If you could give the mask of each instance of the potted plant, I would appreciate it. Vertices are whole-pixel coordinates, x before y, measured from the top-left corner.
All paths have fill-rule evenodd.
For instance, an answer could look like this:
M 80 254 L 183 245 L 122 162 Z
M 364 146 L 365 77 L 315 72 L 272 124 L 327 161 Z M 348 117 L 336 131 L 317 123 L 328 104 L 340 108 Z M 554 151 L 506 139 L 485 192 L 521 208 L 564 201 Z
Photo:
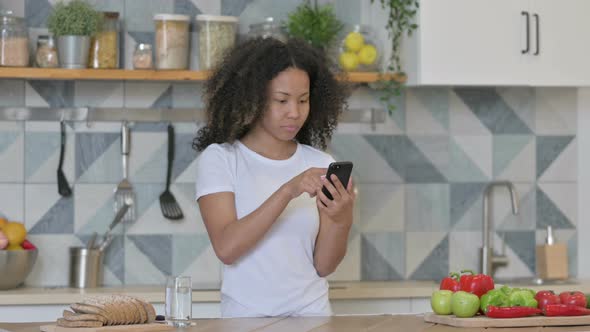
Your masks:
M 312 5 L 309 0 L 306 0 L 293 12 L 288 15 L 288 19 L 286 25 L 286 29 L 289 36 L 299 38 L 307 41 L 313 46 L 326 52 L 333 44 L 337 35 L 343 26 L 336 16 L 333 9 L 332 5 L 328 4 L 321 6 L 317 6 L 317 0 Z
M 90 46 L 90 37 L 96 33 L 101 25 L 102 21 L 102 13 L 96 10 L 89 4 L 81 0 L 74 0 L 66 4 L 62 2 L 55 5 L 54 9 L 48 18 L 48 25 L 49 31 L 58 39 L 58 50 L 61 67 L 66 68 L 86 68 L 88 61 L 88 54 Z
M 401 41 L 404 34 L 411 36 L 412 32 L 418 27 L 414 20 L 416 14 L 419 7 L 419 0 L 371 0 L 371 4 L 378 1 L 383 9 L 387 11 L 388 17 L 386 27 L 392 42 L 390 58 L 386 69 L 389 74 L 394 74 L 394 77 L 388 79 L 384 78 L 380 81 L 379 88 L 383 93 L 381 100 L 386 103 L 390 115 L 395 108 L 393 98 L 400 96 L 403 88 L 403 79 L 396 79 L 395 76 L 405 78 L 405 74 L 401 65 L 400 56 Z

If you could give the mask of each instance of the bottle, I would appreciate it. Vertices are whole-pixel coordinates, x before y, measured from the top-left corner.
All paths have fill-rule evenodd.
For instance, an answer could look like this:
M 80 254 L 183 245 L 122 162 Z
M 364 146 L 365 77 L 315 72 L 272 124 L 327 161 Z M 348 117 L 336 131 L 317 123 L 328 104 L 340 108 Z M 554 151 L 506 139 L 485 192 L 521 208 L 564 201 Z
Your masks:
M 15 16 L 13 15 L 12 11 L 0 11 L 0 66 L 19 67 L 24 67 L 28 66 L 29 62 L 28 35 L 28 30 L 24 18 Z
M 568 279 L 568 253 L 566 244 L 562 243 L 556 243 L 551 226 L 547 226 L 547 236 L 543 245 L 536 246 L 536 268 L 538 277 L 542 279 Z
M 133 65 L 134 69 L 152 69 L 153 67 L 152 44 L 140 43 L 136 47 L 133 56 Z
M 49 35 L 39 35 L 37 42 L 37 49 L 35 55 L 35 64 L 40 68 L 53 68 L 58 67 L 58 56 L 54 38 Z
M 119 12 L 103 12 L 104 20 L 100 31 L 96 35 L 92 37 L 89 55 L 89 67 L 96 69 L 115 69 L 119 67 Z

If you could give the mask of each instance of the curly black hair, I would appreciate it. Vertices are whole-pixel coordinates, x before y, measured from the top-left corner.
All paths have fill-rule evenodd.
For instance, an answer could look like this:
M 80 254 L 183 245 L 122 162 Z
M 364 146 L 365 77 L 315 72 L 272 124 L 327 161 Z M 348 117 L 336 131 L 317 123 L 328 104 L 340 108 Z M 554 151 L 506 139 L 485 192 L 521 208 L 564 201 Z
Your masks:
M 204 99 L 206 110 L 207 124 L 199 130 L 192 146 L 200 152 L 213 143 L 231 143 L 243 137 L 264 114 L 268 102 L 267 89 L 270 82 L 284 70 L 295 67 L 304 71 L 308 74 L 310 82 L 310 111 L 305 123 L 296 136 L 296 140 L 300 143 L 310 145 L 321 149 L 325 149 L 337 125 L 338 117 L 347 107 L 348 88 L 346 84 L 339 81 L 331 69 L 331 62 L 324 52 L 315 49 L 305 42 L 291 38 L 285 42 L 270 38 L 254 38 L 242 42 L 228 52 L 216 67 L 204 87 Z

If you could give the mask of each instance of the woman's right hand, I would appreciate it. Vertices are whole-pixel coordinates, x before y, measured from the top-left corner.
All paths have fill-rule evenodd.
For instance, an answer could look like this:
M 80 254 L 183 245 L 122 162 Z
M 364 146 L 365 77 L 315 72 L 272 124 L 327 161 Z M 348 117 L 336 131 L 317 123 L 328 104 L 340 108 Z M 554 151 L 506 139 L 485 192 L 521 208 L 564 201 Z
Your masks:
M 310 197 L 315 197 L 322 186 L 321 178 L 326 174 L 328 168 L 310 168 L 288 181 L 284 186 L 288 191 L 291 196 L 291 200 L 299 196 L 304 192 L 308 193 Z

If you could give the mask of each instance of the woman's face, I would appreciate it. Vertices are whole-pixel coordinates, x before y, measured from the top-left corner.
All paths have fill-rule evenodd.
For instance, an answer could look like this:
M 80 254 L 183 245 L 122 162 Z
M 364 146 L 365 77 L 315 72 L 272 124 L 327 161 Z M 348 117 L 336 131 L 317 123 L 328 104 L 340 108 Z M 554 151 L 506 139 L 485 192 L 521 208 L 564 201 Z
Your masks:
M 260 124 L 264 130 L 276 139 L 286 141 L 294 139 L 306 120 L 310 111 L 309 96 L 310 84 L 308 75 L 305 71 L 294 68 L 288 68 L 282 72 L 270 82 L 268 93 L 268 105 Z

